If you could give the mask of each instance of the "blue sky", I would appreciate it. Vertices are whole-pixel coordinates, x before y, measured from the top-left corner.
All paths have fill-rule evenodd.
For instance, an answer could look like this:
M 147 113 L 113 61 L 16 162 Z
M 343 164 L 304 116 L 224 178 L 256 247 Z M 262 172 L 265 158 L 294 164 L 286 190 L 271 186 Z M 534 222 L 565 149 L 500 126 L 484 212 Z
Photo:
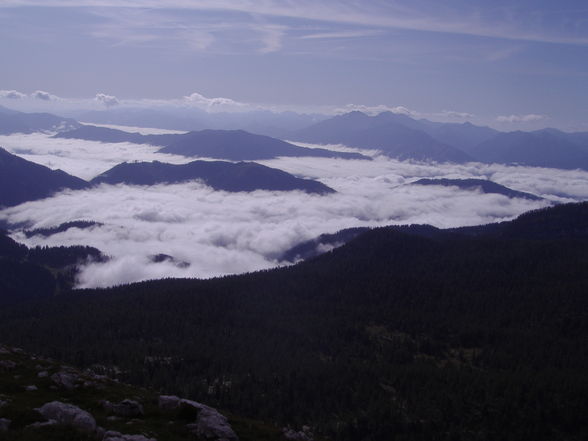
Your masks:
M 469 120 L 508 129 L 551 126 L 588 132 L 588 3 L 584 0 L 483 1 L 469 0 L 354 1 L 202 0 L 0 0 L 0 104 L 18 108 L 19 96 L 40 106 L 55 100 L 81 105 L 85 98 L 103 106 L 106 101 L 93 98 L 99 93 L 117 97 L 118 102 L 178 102 L 195 92 L 205 100 L 226 96 L 228 103 L 307 111 L 339 111 L 343 109 L 398 109 L 418 117 L 460 121 Z M 49 100 L 39 99 L 38 90 L 49 92 Z

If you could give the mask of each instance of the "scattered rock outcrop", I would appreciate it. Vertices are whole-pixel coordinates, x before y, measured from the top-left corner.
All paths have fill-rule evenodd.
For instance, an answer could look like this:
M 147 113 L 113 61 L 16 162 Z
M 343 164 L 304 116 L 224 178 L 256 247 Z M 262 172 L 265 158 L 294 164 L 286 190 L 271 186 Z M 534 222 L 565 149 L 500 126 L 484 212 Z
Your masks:
M 9 428 L 11 423 L 11 420 L 4 418 L 0 418 L 0 433 L 8 431 Z
M 125 399 L 118 403 L 112 403 L 106 400 L 101 401 L 100 403 L 107 412 L 119 417 L 128 418 L 134 418 L 139 417 L 144 415 L 143 406 L 139 402 L 129 399 Z
M 309 426 L 303 426 L 301 431 L 297 431 L 288 427 L 283 429 L 282 433 L 285 438 L 290 441 L 314 441 L 314 436 Z
M 31 355 L 7 346 L 0 345 L 1 352 L 0 383 L 10 386 L 0 394 L 0 440 L 41 439 L 76 439 L 81 438 L 93 441 L 155 441 L 162 439 L 177 441 L 239 441 L 238 436 L 226 417 L 217 410 L 202 403 L 170 395 L 160 395 L 153 390 L 131 386 L 97 373 L 105 371 L 93 369 L 82 371 L 46 358 Z M 257 421 L 236 419 L 235 430 L 246 424 L 250 434 L 248 439 L 264 439 L 270 441 L 285 441 L 284 435 L 278 429 Z
M 196 422 L 186 425 L 187 429 L 198 437 L 208 440 L 225 441 L 239 441 L 237 436 L 228 422 L 227 418 L 215 409 L 192 400 L 182 399 L 175 396 L 164 396 L 159 396 L 159 406 L 160 410 L 169 412 L 178 410 L 192 412 L 196 415 Z
M 120 432 L 112 431 L 106 431 L 101 441 L 158 441 L 153 438 L 148 438 L 143 435 L 137 435 L 121 434 Z
M 71 426 L 83 432 L 92 433 L 96 431 L 96 422 L 93 416 L 87 412 L 74 405 L 69 404 L 57 401 L 53 401 L 45 404 L 37 410 L 44 417 L 49 420 L 53 420 L 61 424 Z
M 17 365 L 16 363 L 10 360 L 0 360 L 0 368 L 4 370 L 10 370 L 14 369 Z
M 75 373 L 63 370 L 53 374 L 50 378 L 59 388 L 63 388 L 67 390 L 73 390 L 76 386 L 76 382 L 79 382 L 79 377 Z

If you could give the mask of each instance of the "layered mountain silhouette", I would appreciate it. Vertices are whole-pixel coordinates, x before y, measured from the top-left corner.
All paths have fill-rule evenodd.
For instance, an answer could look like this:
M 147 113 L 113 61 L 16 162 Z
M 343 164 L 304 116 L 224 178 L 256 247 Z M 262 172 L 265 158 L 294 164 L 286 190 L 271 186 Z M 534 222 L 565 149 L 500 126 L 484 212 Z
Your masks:
M 225 114 L 212 117 L 198 114 L 199 125 L 185 115 L 167 115 L 178 124 L 156 124 L 161 114 L 155 111 L 130 109 L 92 113 L 94 121 L 171 128 L 206 128 L 200 131 L 181 134 L 145 135 L 106 128 L 82 125 L 74 120 L 44 113 L 24 113 L 0 107 L 0 134 L 29 133 L 40 131 L 59 131 L 57 137 L 108 142 L 128 142 L 162 146 L 161 152 L 178 154 L 190 157 L 206 157 L 238 161 L 269 159 L 281 156 L 307 156 L 354 159 L 371 159 L 362 154 L 301 147 L 263 135 L 255 135 L 243 130 L 227 130 L 246 120 L 251 124 L 241 125 L 258 132 L 293 140 L 319 144 L 342 144 L 358 148 L 375 149 L 390 157 L 406 160 L 449 162 L 457 163 L 471 161 L 569 169 L 588 169 L 588 132 L 566 133 L 553 128 L 532 132 L 499 132 L 491 128 L 478 126 L 468 123 L 441 123 L 388 112 L 372 116 L 356 111 L 326 119 L 316 115 L 302 115 L 286 112 L 278 116 L 264 112 L 250 112 L 249 116 Z M 254 124 L 253 113 L 263 120 L 290 121 L 284 128 L 273 127 L 265 123 Z
M 4 107 L 0 107 L 0 134 L 5 135 L 16 133 L 21 133 L 28 134 L 36 132 L 53 131 L 66 131 L 74 129 L 81 125 L 73 119 L 62 117 L 47 113 L 25 113 L 12 110 Z
M 362 154 L 350 152 L 339 152 L 325 149 L 301 147 L 290 143 L 267 136 L 254 134 L 241 130 L 205 130 L 183 134 L 144 135 L 137 133 L 131 133 L 115 129 L 92 126 L 83 126 L 75 130 L 54 135 L 59 138 L 80 139 L 107 142 L 127 142 L 164 146 L 159 152 L 182 155 L 189 157 L 204 157 L 233 160 L 237 161 L 270 159 L 282 156 L 342 158 L 347 159 L 372 159 Z
M 291 139 L 319 144 L 338 143 L 361 148 L 377 149 L 388 156 L 400 159 L 431 160 L 442 162 L 455 162 L 474 161 L 490 163 L 516 164 L 567 169 L 578 168 L 588 170 L 588 132 L 568 133 L 553 129 L 548 129 L 532 132 L 500 132 L 490 128 L 477 126 L 467 122 L 462 124 L 433 122 L 423 119 L 417 120 L 405 115 L 384 112 L 374 116 L 369 116 L 361 112 L 355 111 L 325 120 L 291 134 Z
M 358 111 L 354 111 L 316 124 L 295 134 L 293 140 L 325 144 L 342 144 L 354 147 L 379 150 L 384 154 L 391 157 L 400 159 L 431 160 L 442 162 L 466 162 L 474 160 L 464 152 L 449 145 L 435 139 L 423 131 L 408 126 L 397 121 L 402 116 L 386 113 L 371 117 Z M 403 120 L 414 121 L 410 118 L 404 116 Z
M 61 170 L 52 170 L 47 167 L 31 162 L 12 154 L 0 147 L 0 206 L 13 206 L 27 201 L 31 201 L 48 197 L 61 190 L 66 189 L 80 190 L 89 186 L 86 181 L 66 173 Z
M 194 161 L 187 164 L 176 165 L 153 161 L 155 162 L 123 163 L 116 166 L 91 180 L 90 184 L 95 185 L 104 183 L 111 184 L 152 185 L 162 183 L 175 183 L 193 180 L 201 180 L 207 185 L 215 189 L 233 192 L 261 190 L 282 191 L 300 190 L 309 193 L 323 194 L 335 192 L 331 188 L 317 181 L 298 178 L 286 172 L 255 163 L 247 162 L 234 163 L 222 161 Z
M 252 160 L 269 159 L 281 156 L 304 156 L 355 159 L 370 159 L 365 156 L 357 153 L 339 152 L 323 149 L 306 148 L 294 145 L 287 142 L 266 136 L 253 134 L 240 130 L 204 130 L 197 132 L 190 132 L 178 140 L 160 150 L 160 152 L 191 156 L 210 157 L 234 160 Z
M 159 146 L 165 146 L 180 138 L 183 135 L 177 134 L 145 135 L 135 132 L 129 132 L 111 128 L 88 125 L 83 125 L 78 128 L 73 130 L 56 134 L 54 138 L 77 139 L 112 143 L 127 142 L 141 144 L 147 144 Z
M 126 107 L 98 111 L 80 112 L 76 117 L 81 121 L 100 124 L 112 124 L 139 127 L 148 127 L 188 131 L 193 131 L 206 129 L 225 130 L 241 129 L 250 132 L 281 138 L 291 132 L 308 126 L 328 117 L 324 115 L 314 114 L 303 114 L 289 111 L 281 112 L 258 110 L 243 112 L 208 112 L 199 108 L 167 109 L 130 108 Z
M 533 194 L 514 190 L 489 180 L 479 179 L 449 179 L 445 178 L 439 179 L 419 179 L 411 184 L 418 185 L 451 186 L 466 190 L 476 190 L 488 194 L 500 194 L 512 198 L 520 198 L 532 200 L 541 200 L 542 198 Z
M 233 163 L 224 161 L 194 161 L 187 164 L 176 165 L 158 162 L 122 163 L 103 173 L 88 182 L 59 170 L 52 170 L 47 167 L 31 162 L 0 148 L 0 206 L 14 206 L 24 202 L 46 198 L 63 189 L 79 190 L 103 183 L 111 184 L 150 185 L 162 183 L 175 183 L 193 180 L 201 180 L 214 189 L 236 192 L 261 190 L 280 191 L 290 191 L 297 190 L 317 194 L 333 193 L 333 189 L 317 181 L 299 178 L 281 170 L 250 162 Z M 64 224 L 62 228 L 90 226 L 84 224 Z M 49 235 L 61 231 L 58 229 L 39 233 Z
M 542 130 L 533 132 L 526 132 L 518 131 L 500 134 L 478 145 L 470 151 L 481 162 L 514 164 L 565 169 L 588 169 L 588 143 L 582 146 L 582 135 L 568 134 L 554 130 Z

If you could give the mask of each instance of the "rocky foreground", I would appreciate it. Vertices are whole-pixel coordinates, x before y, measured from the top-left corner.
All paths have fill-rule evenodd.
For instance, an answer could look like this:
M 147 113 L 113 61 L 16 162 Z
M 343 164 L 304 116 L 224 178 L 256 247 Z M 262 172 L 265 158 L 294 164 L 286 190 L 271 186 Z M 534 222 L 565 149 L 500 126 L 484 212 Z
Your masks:
M 146 441 L 203 440 L 214 441 L 279 440 L 312 440 L 312 435 L 306 427 L 303 431 L 280 429 L 254 421 L 232 416 L 228 418 L 215 409 L 198 402 L 127 385 L 91 371 L 81 371 L 48 359 L 28 354 L 21 350 L 0 345 L 0 440 L 87 441 Z

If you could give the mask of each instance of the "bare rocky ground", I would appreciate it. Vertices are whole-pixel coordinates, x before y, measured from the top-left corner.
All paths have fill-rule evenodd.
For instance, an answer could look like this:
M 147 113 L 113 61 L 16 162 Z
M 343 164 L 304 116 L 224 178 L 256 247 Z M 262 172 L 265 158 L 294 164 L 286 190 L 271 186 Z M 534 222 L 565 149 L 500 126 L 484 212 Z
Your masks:
M 0 345 L 0 441 L 178 441 L 182 440 L 241 441 L 255 440 L 268 441 L 308 439 L 307 433 L 284 430 L 270 425 L 223 413 L 202 403 L 128 385 L 90 371 L 84 371 L 63 365 L 55 361 L 26 353 L 19 349 Z

